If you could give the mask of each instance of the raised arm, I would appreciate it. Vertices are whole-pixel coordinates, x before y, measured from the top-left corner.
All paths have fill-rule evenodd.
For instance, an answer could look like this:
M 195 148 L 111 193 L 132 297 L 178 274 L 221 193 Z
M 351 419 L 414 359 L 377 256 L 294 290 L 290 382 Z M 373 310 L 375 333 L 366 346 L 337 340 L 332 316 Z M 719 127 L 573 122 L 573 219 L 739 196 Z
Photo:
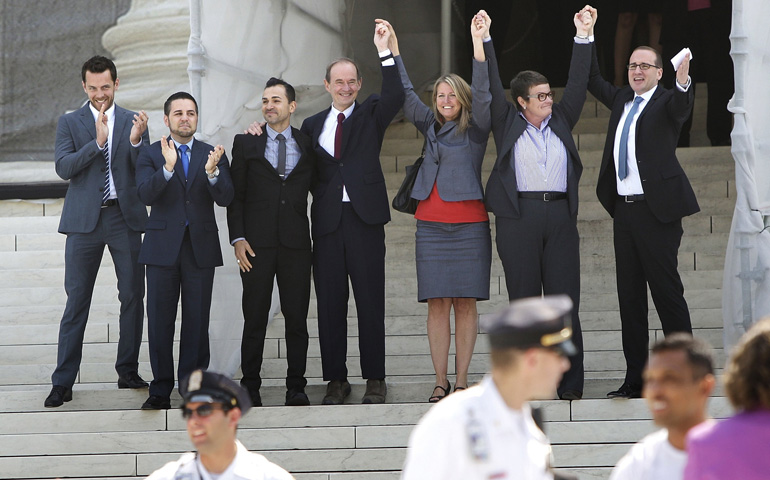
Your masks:
M 403 87 L 401 83 L 395 63 L 389 56 L 391 54 L 388 45 L 391 33 L 387 26 L 375 22 L 374 43 L 380 55 L 382 73 L 383 77 L 381 91 L 379 100 L 375 106 L 374 111 L 375 117 L 382 132 L 384 131 L 401 108 L 404 102 L 405 95 Z
M 491 119 L 490 106 L 492 98 L 489 83 L 489 70 L 484 52 L 483 39 L 489 36 L 489 26 L 483 17 L 477 14 L 471 21 L 471 31 L 474 53 L 471 90 L 472 96 L 472 118 L 479 137 L 476 142 L 486 141 L 491 129 Z
M 480 17 L 484 19 L 486 33 L 483 37 L 483 51 L 484 57 L 487 61 L 489 89 L 491 96 L 490 109 L 491 125 L 495 140 L 496 145 L 502 145 L 503 140 L 502 136 L 505 123 L 511 109 L 515 110 L 515 108 L 511 103 L 507 101 L 503 85 L 499 73 L 494 47 L 489 33 L 491 26 L 491 18 L 485 11 L 481 10 L 474 18 Z M 474 58 L 478 60 L 478 57 L 474 53 Z
M 388 47 L 393 55 L 401 80 L 401 82 L 405 96 L 403 107 L 405 116 L 424 136 L 427 130 L 433 123 L 435 118 L 433 112 L 428 106 L 424 104 L 416 93 L 406 71 L 399 49 L 397 37 L 393 26 L 386 20 L 376 18 L 375 22 L 386 27 L 390 32 Z
M 592 46 L 589 42 L 589 33 L 593 27 L 594 21 L 591 10 L 596 10 L 587 5 L 575 14 L 573 20 L 576 28 L 575 39 L 566 88 L 562 99 L 559 105 L 571 129 L 578 121 L 585 101 L 591 64 Z

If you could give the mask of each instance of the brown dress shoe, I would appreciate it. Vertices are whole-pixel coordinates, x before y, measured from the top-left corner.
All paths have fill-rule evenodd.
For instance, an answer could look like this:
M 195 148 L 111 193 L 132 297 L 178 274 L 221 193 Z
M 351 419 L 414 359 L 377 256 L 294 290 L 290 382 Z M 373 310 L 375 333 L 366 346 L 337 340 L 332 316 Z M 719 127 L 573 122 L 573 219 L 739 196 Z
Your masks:
M 322 401 L 322 405 L 339 405 L 343 404 L 345 399 L 351 392 L 351 386 L 347 380 L 333 380 L 328 383 L 326 394 Z
M 387 386 L 384 379 L 368 379 L 365 394 L 362 399 L 362 404 L 380 404 L 385 403 L 385 399 L 387 392 Z

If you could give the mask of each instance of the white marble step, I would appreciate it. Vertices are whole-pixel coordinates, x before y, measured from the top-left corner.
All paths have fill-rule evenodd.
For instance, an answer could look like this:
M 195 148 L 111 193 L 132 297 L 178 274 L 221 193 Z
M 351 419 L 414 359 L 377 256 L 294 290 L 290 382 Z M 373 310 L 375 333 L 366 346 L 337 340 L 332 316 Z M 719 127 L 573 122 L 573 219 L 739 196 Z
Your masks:
M 12 344 L 0 345 L 0 365 L 34 365 L 40 362 L 55 363 L 57 348 L 57 336 L 49 334 L 44 343 L 28 344 Z M 424 323 L 421 328 L 406 335 L 388 334 L 385 345 L 386 355 L 422 355 L 430 351 Z M 115 358 L 117 346 L 117 338 L 99 337 L 85 340 L 83 347 L 83 360 L 88 363 L 108 363 Z M 585 331 L 583 335 L 585 351 L 590 352 L 621 350 L 621 333 L 617 330 L 609 331 Z M 265 342 L 263 358 L 268 359 L 286 358 L 286 342 L 281 333 L 273 329 L 270 335 Z M 705 340 L 715 348 L 721 348 L 723 341 L 720 328 L 696 328 L 694 332 L 697 336 Z M 317 332 L 313 331 L 309 342 L 307 359 L 316 359 L 321 357 Z M 474 349 L 475 354 L 489 354 L 489 344 L 487 334 L 479 332 Z M 358 338 L 354 335 L 347 337 L 347 351 L 354 353 L 358 351 Z M 139 359 L 142 363 L 149 361 L 149 352 L 146 341 L 142 345 Z M 650 330 L 650 346 L 663 337 L 659 330 Z M 454 342 L 450 346 L 449 354 L 455 354 Z M 174 341 L 174 352 L 178 351 L 178 341 Z M 52 326 L 48 331 L 56 333 L 57 329 Z M 13 330 L 2 328 L 0 332 L 5 333 Z M 311 325 L 309 330 L 316 330 L 315 325 Z M 88 331 L 101 333 L 102 329 Z M 180 336 L 177 330 L 176 337 Z
M 43 385 L 50 382 L 50 376 L 55 367 L 56 355 L 52 354 L 36 363 L 20 364 L 5 364 L 0 371 L 0 385 Z M 399 376 L 432 375 L 434 371 L 430 355 L 427 349 L 420 353 L 405 355 L 388 354 L 385 359 L 387 376 Z M 598 350 L 584 352 L 584 365 L 586 371 L 599 375 L 603 372 L 609 376 L 615 377 L 618 370 L 623 368 L 625 362 L 622 350 Z M 81 383 L 110 383 L 116 381 L 113 356 L 109 357 L 105 355 L 103 364 L 87 356 L 83 357 L 77 382 Z M 282 358 L 264 357 L 262 368 L 262 378 L 283 379 L 286 374 L 286 360 Z M 471 374 L 483 374 L 490 369 L 488 356 L 482 353 L 473 356 L 469 369 Z M 348 352 L 347 359 L 348 377 L 358 379 L 361 375 L 360 363 L 357 349 Z M 322 379 L 321 361 L 319 357 L 309 357 L 307 362 L 306 377 L 310 379 Z M 725 365 L 726 358 L 723 348 L 714 348 L 713 352 L 716 365 Z M 140 361 L 139 372 L 144 376 L 152 379 L 148 361 Z M 454 375 L 454 354 L 449 354 L 449 373 Z M 481 343 L 479 349 L 484 348 Z

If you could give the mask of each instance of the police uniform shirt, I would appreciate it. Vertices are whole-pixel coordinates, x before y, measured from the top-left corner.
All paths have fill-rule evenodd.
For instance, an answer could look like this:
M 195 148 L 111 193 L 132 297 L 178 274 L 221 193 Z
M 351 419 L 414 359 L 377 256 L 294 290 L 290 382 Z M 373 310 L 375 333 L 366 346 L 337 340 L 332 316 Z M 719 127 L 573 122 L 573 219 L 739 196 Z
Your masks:
M 236 456 L 231 464 L 222 474 L 212 475 L 203 468 L 195 453 L 186 453 L 177 461 L 168 463 L 148 477 L 148 480 L 293 480 L 293 476 L 279 466 L 268 461 L 264 456 L 249 451 L 236 439 L 237 451 Z
M 527 404 L 520 410 L 513 410 L 505 404 L 490 376 L 486 376 L 481 384 L 451 395 L 431 408 L 414 429 L 410 437 L 407 456 L 402 474 L 402 480 L 413 480 L 429 478 L 453 479 L 540 480 L 553 478 L 548 469 L 551 451 L 549 442 L 534 422 Z

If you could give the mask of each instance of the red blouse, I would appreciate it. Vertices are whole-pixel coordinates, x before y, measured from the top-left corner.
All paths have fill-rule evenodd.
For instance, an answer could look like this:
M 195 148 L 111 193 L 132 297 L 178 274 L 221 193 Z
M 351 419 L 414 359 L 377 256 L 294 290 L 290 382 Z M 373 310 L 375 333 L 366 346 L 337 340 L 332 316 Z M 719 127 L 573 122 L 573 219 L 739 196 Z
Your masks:
M 485 222 L 489 220 L 488 214 L 482 200 L 446 201 L 441 199 L 438 192 L 435 181 L 432 190 L 428 198 L 419 202 L 415 215 L 416 219 L 425 221 L 447 223 L 466 223 Z

